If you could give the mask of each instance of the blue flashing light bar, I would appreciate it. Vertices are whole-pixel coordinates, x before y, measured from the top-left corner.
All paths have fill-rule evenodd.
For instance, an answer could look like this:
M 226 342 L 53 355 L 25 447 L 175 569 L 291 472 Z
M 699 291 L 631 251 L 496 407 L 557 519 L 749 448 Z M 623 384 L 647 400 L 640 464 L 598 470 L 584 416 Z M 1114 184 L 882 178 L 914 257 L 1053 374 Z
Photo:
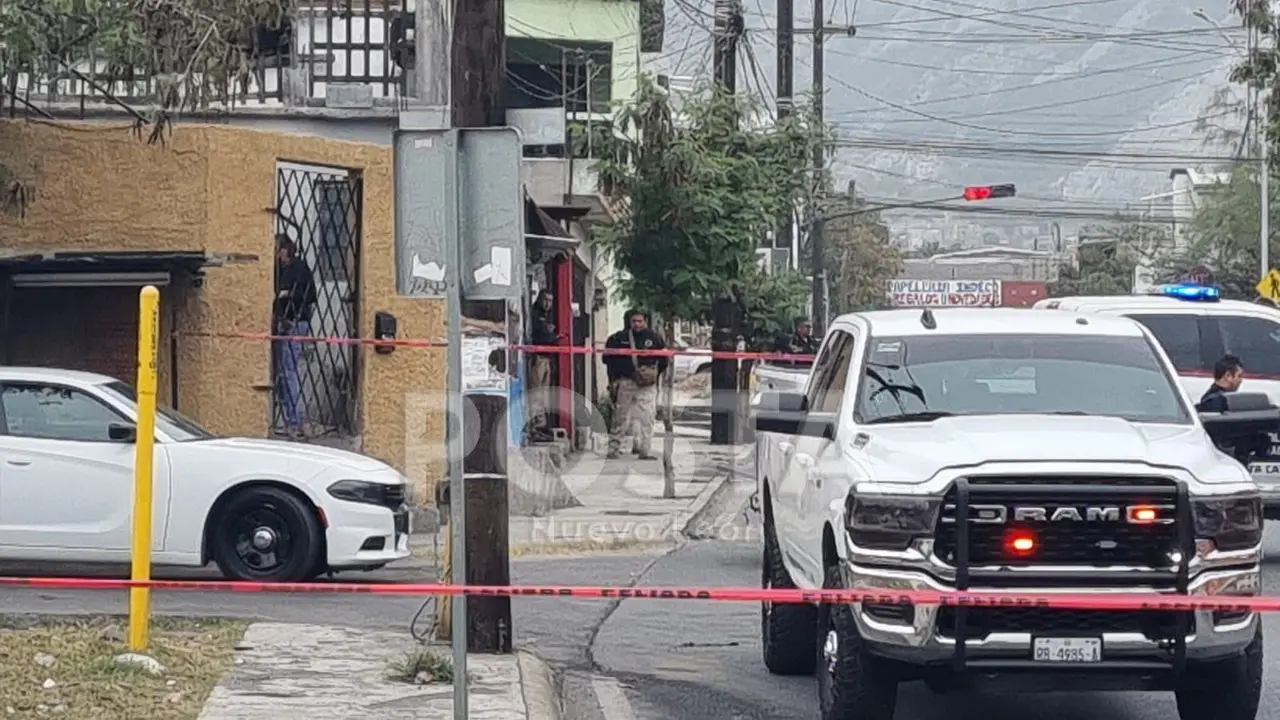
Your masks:
M 1220 290 L 1216 287 L 1187 284 L 1166 284 L 1159 287 L 1153 294 L 1161 295 L 1187 301 L 1202 302 L 1216 302 L 1220 300 Z

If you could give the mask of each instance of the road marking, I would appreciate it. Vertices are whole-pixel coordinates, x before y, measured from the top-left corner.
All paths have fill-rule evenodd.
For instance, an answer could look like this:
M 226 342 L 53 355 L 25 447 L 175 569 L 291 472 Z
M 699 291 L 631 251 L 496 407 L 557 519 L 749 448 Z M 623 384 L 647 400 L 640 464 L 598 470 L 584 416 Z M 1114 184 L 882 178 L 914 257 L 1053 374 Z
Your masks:
M 635 716 L 624 691 L 617 681 L 611 678 L 596 675 L 592 680 L 592 686 L 601 710 L 606 720 L 635 720 Z

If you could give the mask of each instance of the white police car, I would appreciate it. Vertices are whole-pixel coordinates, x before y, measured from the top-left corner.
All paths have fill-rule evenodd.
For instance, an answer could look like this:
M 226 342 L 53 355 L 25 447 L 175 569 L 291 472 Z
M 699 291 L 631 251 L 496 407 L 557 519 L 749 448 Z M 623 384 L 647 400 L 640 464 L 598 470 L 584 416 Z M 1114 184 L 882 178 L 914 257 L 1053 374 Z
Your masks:
M 1243 391 L 1266 393 L 1274 405 L 1280 405 L 1280 309 L 1268 305 L 1222 299 L 1218 288 L 1188 284 L 1171 284 L 1158 287 L 1151 294 L 1122 296 L 1081 296 L 1046 299 L 1036 303 L 1033 308 L 1105 315 L 1122 315 L 1139 321 L 1156 337 L 1177 369 L 1180 382 L 1194 402 L 1213 384 L 1213 366 L 1227 353 L 1239 357 L 1245 368 Z M 1269 459 L 1252 463 L 1250 469 L 1263 491 L 1271 515 L 1280 508 L 1280 437 L 1274 436 Z

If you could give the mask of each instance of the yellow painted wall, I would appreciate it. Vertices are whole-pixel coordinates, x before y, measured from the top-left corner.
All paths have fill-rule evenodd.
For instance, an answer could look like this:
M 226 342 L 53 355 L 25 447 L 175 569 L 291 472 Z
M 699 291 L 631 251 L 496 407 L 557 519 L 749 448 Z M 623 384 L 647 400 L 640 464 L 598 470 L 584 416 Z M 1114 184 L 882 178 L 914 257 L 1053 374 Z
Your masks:
M 443 301 L 402 297 L 396 293 L 391 149 L 385 146 L 221 126 L 179 125 L 162 144 L 148 144 L 127 126 L 0 120 L 0 156 L 13 177 L 36 190 L 23 215 L 0 215 L 0 247 L 10 250 L 69 251 L 174 250 L 258 255 L 258 262 L 209 269 L 201 289 L 182 294 L 186 303 L 179 316 L 179 401 L 182 411 L 222 434 L 264 436 L 269 418 L 270 345 L 265 341 L 180 335 L 184 333 L 228 334 L 269 332 L 272 306 L 277 161 L 340 167 L 357 171 L 363 176 L 360 336 L 369 336 L 375 311 L 389 311 L 398 318 L 400 337 L 437 339 L 445 334 Z M 405 469 L 420 501 L 429 499 L 435 482 L 442 476 L 443 417 L 425 399 L 444 389 L 444 353 L 437 350 L 401 348 L 386 356 L 362 349 L 359 396 L 364 451 Z

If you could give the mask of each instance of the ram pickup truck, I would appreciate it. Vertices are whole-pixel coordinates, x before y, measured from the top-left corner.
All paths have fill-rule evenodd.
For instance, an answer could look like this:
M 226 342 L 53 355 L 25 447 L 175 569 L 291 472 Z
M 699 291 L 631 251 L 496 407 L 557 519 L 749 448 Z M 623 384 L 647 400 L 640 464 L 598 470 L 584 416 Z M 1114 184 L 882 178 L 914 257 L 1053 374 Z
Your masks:
M 802 392 L 766 392 L 756 400 L 757 474 L 764 526 L 763 587 L 774 588 L 1060 593 L 1156 593 L 1174 596 L 1258 596 L 1263 519 L 1259 490 L 1244 467 L 1221 449 L 1240 437 L 1280 428 L 1280 412 L 1263 397 L 1236 393 L 1228 413 L 1199 417 L 1165 353 L 1148 330 L 1130 318 L 1004 309 L 883 310 L 842 316 L 833 322 Z M 1181 720 L 1254 720 L 1259 702 L 1263 663 L 1262 627 L 1258 614 L 1245 611 L 1084 611 L 1017 606 L 969 607 L 863 603 L 810 605 L 762 603 L 762 659 L 774 674 L 816 674 L 822 719 L 891 720 L 900 682 L 922 681 L 939 694 L 978 683 L 1024 690 L 1164 690 L 1174 692 Z

